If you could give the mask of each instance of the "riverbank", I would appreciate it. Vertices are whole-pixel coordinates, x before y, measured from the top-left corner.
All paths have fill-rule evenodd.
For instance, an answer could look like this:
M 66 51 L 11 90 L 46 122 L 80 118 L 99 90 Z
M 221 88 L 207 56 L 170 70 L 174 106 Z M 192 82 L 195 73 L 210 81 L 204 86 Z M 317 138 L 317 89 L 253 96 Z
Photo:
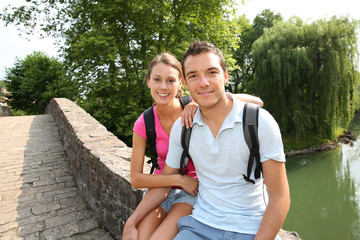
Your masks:
M 355 140 L 356 142 L 356 135 L 353 133 L 349 131 L 343 131 L 345 132 L 336 139 L 337 140 L 330 141 L 324 144 L 319 145 L 304 149 L 297 150 L 293 150 L 284 154 L 286 154 L 286 158 L 290 158 L 290 157 L 318 152 L 326 151 L 335 149 L 340 143 L 344 144 L 348 144 L 352 145 Z

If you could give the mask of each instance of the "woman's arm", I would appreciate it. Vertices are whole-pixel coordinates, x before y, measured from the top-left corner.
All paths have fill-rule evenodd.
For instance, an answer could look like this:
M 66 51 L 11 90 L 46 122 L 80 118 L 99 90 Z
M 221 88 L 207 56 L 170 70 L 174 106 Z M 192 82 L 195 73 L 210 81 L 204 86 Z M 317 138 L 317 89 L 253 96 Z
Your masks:
M 154 188 L 165 187 L 180 186 L 186 190 L 193 187 L 198 184 L 197 180 L 190 177 L 181 175 L 176 172 L 173 174 L 160 175 L 148 174 L 143 173 L 144 159 L 145 156 L 146 140 L 136 133 L 133 133 L 133 146 L 131 159 L 130 176 L 130 180 L 131 184 L 134 189 L 141 188 Z
M 165 200 L 167 196 L 171 189 L 172 188 L 151 188 L 146 193 L 141 201 L 132 214 L 127 220 L 123 230 L 123 239 L 136 240 L 137 240 L 138 235 L 137 226 L 142 219 L 152 210 L 156 207 L 160 205 L 161 202 Z
M 264 104 L 262 100 L 258 97 L 247 94 L 242 93 L 240 94 L 233 94 L 233 95 L 235 98 L 240 100 L 244 102 L 254 103 L 260 105 L 262 108 Z M 227 96 L 229 96 L 228 93 Z
M 123 232 L 123 240 L 135 240 L 138 236 L 138 232 L 136 228 L 138 224 L 151 210 L 160 205 L 160 204 L 167 196 L 171 189 L 170 187 L 165 188 L 153 188 L 149 189 L 133 213 L 128 219 L 124 227 Z M 160 176 L 164 176 L 178 175 L 178 169 L 172 168 L 167 165 L 166 164 L 163 171 Z M 187 189 L 193 196 L 197 195 L 198 190 L 197 186 L 191 190 L 189 188 Z
M 185 106 L 183 111 L 181 115 L 181 119 L 183 127 L 184 126 L 186 126 L 186 128 L 192 127 L 192 124 L 194 116 L 198 107 L 198 105 L 196 102 L 192 101 L 190 103 Z
M 123 239 L 126 240 L 138 240 L 138 233 L 137 226 L 148 213 L 155 208 L 159 206 L 161 202 L 165 200 L 167 196 L 171 189 L 170 187 L 168 188 L 152 188 L 148 190 L 141 201 L 132 214 L 127 220 L 123 230 Z

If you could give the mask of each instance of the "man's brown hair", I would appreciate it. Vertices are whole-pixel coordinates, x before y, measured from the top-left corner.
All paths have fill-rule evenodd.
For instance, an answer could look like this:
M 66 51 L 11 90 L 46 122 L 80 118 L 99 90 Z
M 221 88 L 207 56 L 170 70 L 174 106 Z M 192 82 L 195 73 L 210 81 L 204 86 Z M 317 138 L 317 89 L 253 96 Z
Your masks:
M 198 41 L 191 43 L 188 49 L 183 56 L 181 64 L 182 64 L 182 71 L 184 75 L 184 76 L 186 80 L 186 74 L 184 65 L 186 58 L 190 56 L 194 56 L 198 55 L 202 53 L 207 53 L 209 52 L 219 56 L 220 62 L 220 64 L 224 72 L 226 71 L 226 65 L 222 52 L 213 44 L 206 41 Z

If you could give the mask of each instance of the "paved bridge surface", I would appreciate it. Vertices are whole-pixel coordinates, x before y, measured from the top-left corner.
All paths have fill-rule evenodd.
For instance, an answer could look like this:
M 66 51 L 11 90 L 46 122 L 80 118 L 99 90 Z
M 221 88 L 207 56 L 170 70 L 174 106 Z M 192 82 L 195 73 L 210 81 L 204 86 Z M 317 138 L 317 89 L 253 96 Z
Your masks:
M 13 117 L 0 117 L 0 239 L 99 239 L 103 240 L 112 239 L 107 232 L 100 228 L 95 213 L 83 197 L 78 189 L 69 169 L 69 163 L 66 158 L 57 128 L 52 115 L 44 115 Z

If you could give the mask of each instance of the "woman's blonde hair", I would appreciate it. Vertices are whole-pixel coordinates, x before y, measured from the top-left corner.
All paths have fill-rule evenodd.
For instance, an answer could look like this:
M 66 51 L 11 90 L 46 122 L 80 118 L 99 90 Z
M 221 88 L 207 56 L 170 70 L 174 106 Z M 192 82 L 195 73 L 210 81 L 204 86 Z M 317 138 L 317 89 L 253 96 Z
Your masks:
M 164 53 L 158 55 L 153 58 L 149 65 L 148 70 L 145 76 L 145 81 L 146 81 L 150 80 L 150 76 L 153 68 L 156 64 L 161 63 L 163 63 L 172 67 L 176 69 L 179 73 L 179 80 L 182 79 L 183 79 L 183 74 L 181 64 L 176 58 L 176 57 L 169 53 L 168 52 L 164 52 Z M 180 88 L 176 96 L 177 97 L 181 97 L 183 94 L 182 90 Z

